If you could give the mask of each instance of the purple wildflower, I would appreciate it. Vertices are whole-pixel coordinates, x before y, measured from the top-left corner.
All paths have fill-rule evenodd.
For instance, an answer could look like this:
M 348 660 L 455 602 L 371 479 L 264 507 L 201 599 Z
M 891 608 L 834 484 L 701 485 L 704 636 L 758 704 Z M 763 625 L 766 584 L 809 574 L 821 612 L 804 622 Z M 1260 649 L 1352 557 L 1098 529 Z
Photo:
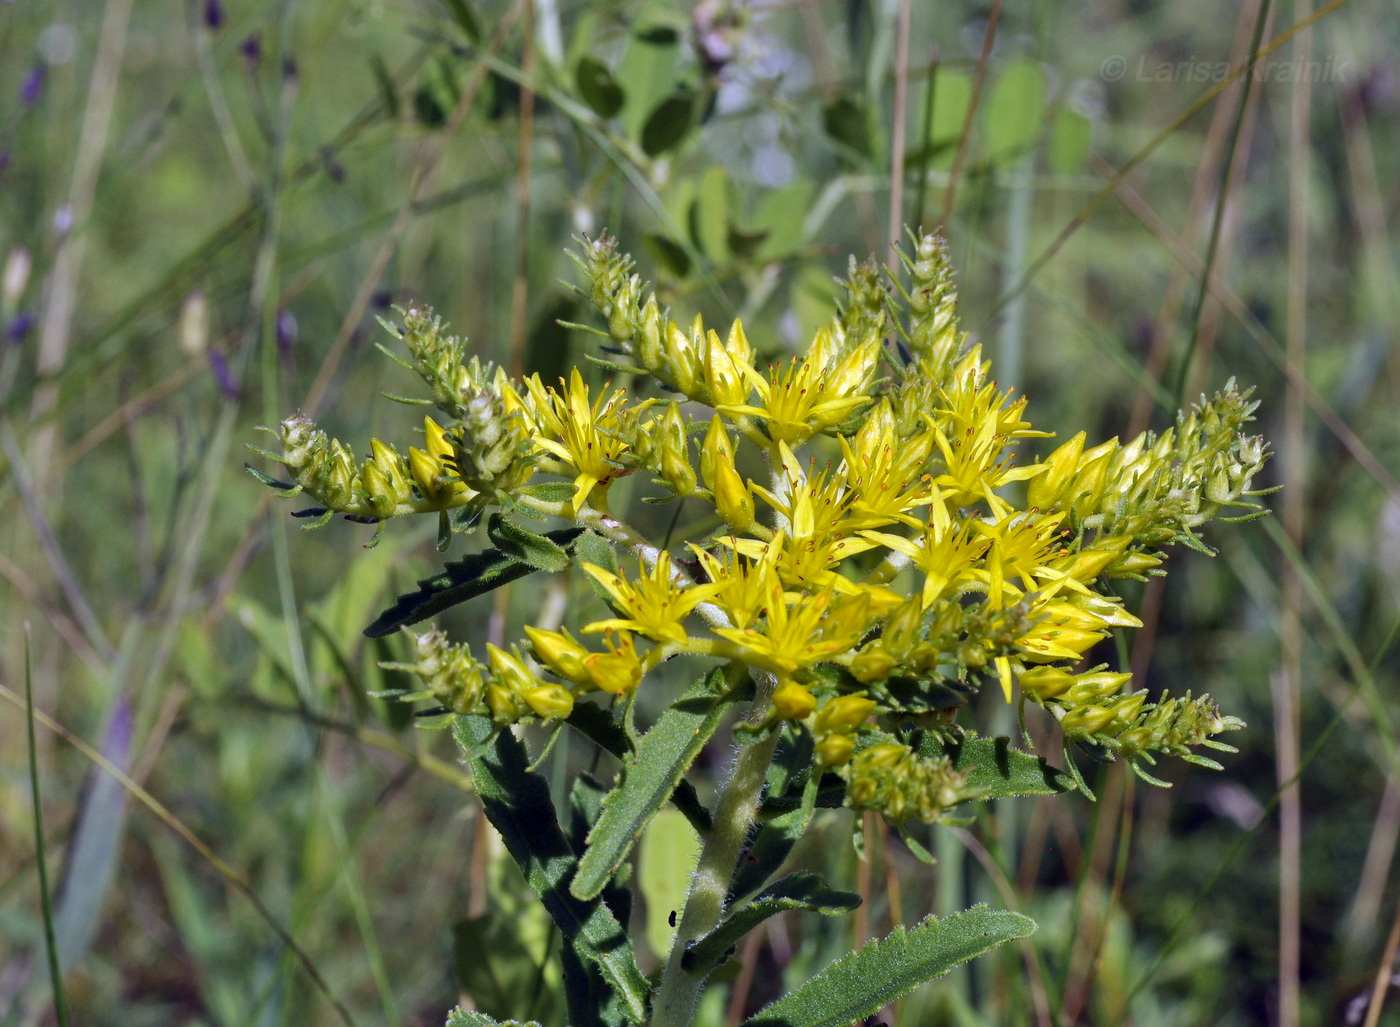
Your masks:
M 258 35 L 254 33 L 246 37 L 241 43 L 239 48 L 246 64 L 250 69 L 255 68 L 260 63 L 261 55 L 261 44 Z
M 204 15 L 206 26 L 212 30 L 217 30 L 223 25 L 225 15 L 223 7 L 219 0 L 206 0 Z
M 290 354 L 296 343 L 298 336 L 298 324 L 295 317 L 289 310 L 284 309 L 279 311 L 276 320 L 276 339 L 279 352 L 285 356 Z
M 209 356 L 209 363 L 221 391 L 228 399 L 238 399 L 239 391 L 233 377 L 231 369 L 225 356 L 217 350 L 211 350 Z
M 37 323 L 37 318 L 33 313 L 21 312 L 12 319 L 6 331 L 6 337 L 12 343 L 22 342 L 33 329 Z
M 45 69 L 43 65 L 36 63 L 25 77 L 21 85 L 20 94 L 21 104 L 27 107 L 34 105 L 39 99 L 45 79 Z

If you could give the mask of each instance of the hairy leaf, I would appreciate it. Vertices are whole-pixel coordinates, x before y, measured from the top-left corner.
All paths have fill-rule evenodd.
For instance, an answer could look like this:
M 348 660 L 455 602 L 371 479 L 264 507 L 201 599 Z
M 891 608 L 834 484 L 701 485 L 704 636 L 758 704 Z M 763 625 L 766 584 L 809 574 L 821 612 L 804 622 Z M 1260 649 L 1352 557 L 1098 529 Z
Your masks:
M 1033 920 L 1014 912 L 993 910 L 980 905 L 941 920 L 930 917 L 907 931 L 899 927 L 887 937 L 837 960 L 817 975 L 745 1022 L 744 1027 L 848 1027 L 922 984 L 1007 941 L 1029 936 L 1037 928 Z
M 693 760 L 714 733 L 730 703 L 747 683 L 747 679 L 739 686 L 727 687 L 724 672 L 717 667 L 673 704 L 641 739 L 635 752 L 625 759 L 620 781 L 605 800 L 602 814 L 589 839 L 589 846 L 582 859 L 571 889 L 575 897 L 587 899 L 597 895 L 626 859 L 632 847 L 656 812 L 672 795 Z
M 370 638 L 382 637 L 406 625 L 416 623 L 477 596 L 532 573 L 534 566 L 498 549 L 491 549 L 446 563 L 440 573 L 419 581 L 417 591 L 400 595 L 395 603 L 376 618 L 363 632 Z M 567 553 L 583 532 L 578 528 L 564 528 L 547 533 L 542 537 Z
M 493 514 L 488 522 L 487 535 L 500 552 L 536 569 L 557 573 L 566 569 L 571 561 L 565 548 L 549 537 L 538 535 L 511 523 L 498 514 Z
M 637 966 L 635 954 L 622 926 L 599 898 L 579 899 L 570 893 L 567 884 L 575 865 L 575 856 L 557 820 L 546 781 L 528 768 L 528 755 L 522 743 L 508 730 L 496 731 L 491 749 L 481 753 L 479 748 L 494 728 L 482 718 L 458 718 L 456 736 L 469 756 L 468 761 L 488 819 L 501 835 L 509 852 L 561 931 L 564 943 L 583 960 L 594 966 L 634 1023 L 645 1023 L 649 983 Z M 571 1020 L 578 1021 L 585 1011 L 570 1008 Z M 570 990 L 571 1008 L 576 994 Z
M 683 963 L 686 970 L 698 976 L 707 974 L 726 958 L 727 954 L 748 933 L 768 918 L 786 910 L 804 910 L 829 915 L 837 915 L 857 908 L 862 900 L 858 894 L 828 888 L 818 874 L 799 871 L 775 882 L 687 949 Z
M 919 754 L 926 757 L 944 752 L 951 758 L 955 769 L 968 775 L 967 784 L 978 791 L 982 799 L 1029 795 L 1049 795 L 1075 790 L 1075 785 L 1070 775 L 1050 765 L 1045 759 L 1011 747 L 1009 738 L 967 738 L 956 744 L 948 744 L 938 747 L 927 734 L 918 746 Z

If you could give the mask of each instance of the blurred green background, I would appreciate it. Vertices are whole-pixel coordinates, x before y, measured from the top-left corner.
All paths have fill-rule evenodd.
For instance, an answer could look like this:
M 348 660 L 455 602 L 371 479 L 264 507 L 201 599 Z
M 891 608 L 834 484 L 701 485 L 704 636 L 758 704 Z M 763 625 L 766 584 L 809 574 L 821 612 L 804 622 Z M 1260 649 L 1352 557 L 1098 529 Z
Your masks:
M 439 1023 L 464 993 L 483 1008 L 548 1019 L 534 968 L 550 939 L 481 822 L 448 740 L 365 693 L 396 684 L 360 630 L 386 601 L 434 566 L 433 524 L 394 524 L 377 550 L 361 550 L 373 529 L 341 522 L 309 535 L 241 469 L 256 430 L 301 407 L 360 451 L 373 433 L 407 444 L 417 417 L 377 395 L 413 390 L 409 376 L 374 351 L 391 304 L 428 302 L 491 359 L 553 377 L 593 348 L 556 320 L 588 320 L 565 252 L 574 234 L 616 233 L 668 304 L 721 326 L 740 314 L 760 351 L 791 352 L 830 314 L 847 253 L 889 259 L 892 226 L 945 224 L 959 273 L 964 319 L 1041 428 L 1102 438 L 1167 427 L 1178 404 L 1235 377 L 1258 388 L 1260 428 L 1274 443 L 1272 519 L 1207 535 L 1219 556 L 1178 555 L 1170 578 L 1132 593 L 1147 625 L 1120 654 L 1150 688 L 1208 691 L 1249 722 L 1222 774 L 1175 762 L 1159 769 L 1175 787 L 1156 791 L 1113 768 L 1094 772 L 1100 801 L 997 802 L 970 829 L 938 831 L 934 871 L 892 843 L 860 872 L 837 813 L 806 856 L 869 895 L 861 936 L 983 900 L 1037 917 L 1037 936 L 924 989 L 896 1011 L 899 1024 L 1359 1024 L 1395 953 L 1400 762 L 1393 721 L 1400 540 L 1397 210 L 1400 206 L 1400 23 L 1387 3 L 1335 2 L 1238 82 L 1225 71 L 1313 14 L 1310 3 L 917 3 L 907 0 L 585 3 L 544 0 L 0 2 L 0 443 L 0 683 L 0 1024 L 52 1023 L 23 707 L 28 651 L 35 705 L 71 735 L 38 725 L 37 761 L 59 949 L 72 1021 L 89 1025 Z M 851 944 L 852 925 L 783 918 L 758 937 L 698 1022 L 732 1023 Z M 459 638 L 514 637 L 541 594 L 518 586 L 508 600 L 444 617 Z M 94 765 L 93 749 L 160 805 L 160 813 Z M 663 914 L 671 879 L 642 867 L 645 888 Z M 1005 707 L 987 705 L 985 730 L 1014 731 Z M 655 866 L 675 861 L 675 838 L 657 837 Z M 555 755 L 559 781 L 578 753 Z

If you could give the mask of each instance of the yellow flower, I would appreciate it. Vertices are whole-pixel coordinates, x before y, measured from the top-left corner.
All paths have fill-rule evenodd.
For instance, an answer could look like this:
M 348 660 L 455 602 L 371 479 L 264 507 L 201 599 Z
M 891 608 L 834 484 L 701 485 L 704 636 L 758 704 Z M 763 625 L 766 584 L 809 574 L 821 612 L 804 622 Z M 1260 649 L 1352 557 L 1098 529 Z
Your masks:
M 528 402 L 509 386 L 504 392 L 508 405 L 521 411 L 533 433 L 535 445 L 577 472 L 574 482 L 576 489 L 572 502 L 574 513 L 578 512 L 596 487 L 605 488 L 610 482 L 629 472 L 617 464 L 627 450 L 627 444 L 613 434 L 621 425 L 619 415 L 626 396 L 620 391 L 609 393 L 605 388 L 590 406 L 590 389 L 583 381 L 581 373 L 575 368 L 570 377 L 562 396 L 553 388 L 544 388 L 537 374 L 525 381 L 529 398 Z
M 894 535 L 870 531 L 860 532 L 864 537 L 908 557 L 925 575 L 922 597 L 923 608 L 927 609 L 941 598 L 955 593 L 968 584 L 977 580 L 977 565 L 990 546 L 992 541 L 978 532 L 975 521 L 954 526 L 939 499 L 931 505 L 932 516 L 925 526 L 923 539 L 917 541 Z
M 780 719 L 785 720 L 799 720 L 804 718 L 816 708 L 816 699 L 810 691 L 802 685 L 787 679 L 775 689 L 772 698 L 772 704 Z
M 547 631 L 527 624 L 524 631 L 540 661 L 559 677 L 578 684 L 586 683 L 589 679 L 584 667 L 584 662 L 591 652 L 571 637 L 568 632 Z
M 585 563 L 583 567 L 609 594 L 617 607 L 627 614 L 627 618 L 613 618 L 588 624 L 583 630 L 587 633 L 620 630 L 635 631 L 657 642 L 685 643 L 688 635 L 681 623 L 699 604 L 708 600 L 720 591 L 720 586 L 713 584 L 681 586 L 673 579 L 670 554 L 662 551 L 649 573 L 642 573 L 635 583 L 594 564 Z
M 774 587 L 782 589 L 776 569 L 781 547 L 761 544 L 758 555 L 745 560 L 732 550 L 726 552 L 723 559 L 691 543 L 690 547 L 700 563 L 705 575 L 716 588 L 712 601 L 727 615 L 732 626 L 737 629 L 747 628 L 762 616 L 770 601 Z
M 882 399 L 852 438 L 838 438 L 844 457 L 842 473 L 853 496 L 845 523 L 846 530 L 871 529 L 896 521 L 912 526 L 919 523 L 906 512 L 929 501 L 938 494 L 931 479 L 923 473 L 935 447 L 934 434 L 930 429 L 902 441 L 896 437 L 893 410 L 888 400 Z
M 584 668 L 593 684 L 601 690 L 616 695 L 630 693 L 637 687 L 643 675 L 644 669 L 637 655 L 632 635 L 626 632 L 619 632 L 620 643 L 615 644 L 610 636 L 603 640 L 608 652 L 590 654 L 584 661 Z
M 469 490 L 456 471 L 454 446 L 444 429 L 429 417 L 424 420 L 425 449 L 410 447 L 408 461 L 411 474 L 426 504 L 428 509 L 444 509 L 454 504 L 454 500 L 467 497 Z
M 705 334 L 701 362 L 707 402 L 717 408 L 722 406 L 737 407 L 745 404 L 752 390 L 751 380 L 753 353 L 741 321 L 736 319 L 732 325 L 727 339 L 722 341 L 712 329 Z
M 767 420 L 769 435 L 777 441 L 797 446 L 821 431 L 839 424 L 871 399 L 865 393 L 874 381 L 881 353 L 881 338 L 874 336 L 842 357 L 828 329 L 818 330 L 806 355 L 792 358 L 784 372 L 777 365 L 770 367 L 767 377 L 748 366 L 740 366 L 759 394 L 759 405 L 725 403 L 716 407 L 727 416 L 748 415 Z
M 833 599 L 833 592 L 824 591 L 815 595 L 801 595 L 790 610 L 780 585 L 775 584 L 770 592 L 763 631 L 753 628 L 717 628 L 715 633 L 743 648 L 751 661 L 780 672 L 790 673 L 800 667 L 825 660 L 848 650 L 860 640 L 872 620 L 871 601 L 867 594 Z

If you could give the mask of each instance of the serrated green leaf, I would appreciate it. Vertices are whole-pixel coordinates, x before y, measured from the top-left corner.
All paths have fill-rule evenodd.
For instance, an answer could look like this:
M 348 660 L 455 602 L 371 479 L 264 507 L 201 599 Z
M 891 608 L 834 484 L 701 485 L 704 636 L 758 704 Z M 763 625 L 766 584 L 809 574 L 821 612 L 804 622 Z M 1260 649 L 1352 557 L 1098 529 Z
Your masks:
M 625 99 L 625 94 L 606 65 L 592 57 L 585 57 L 579 62 L 576 72 L 576 81 L 580 94 L 591 109 L 602 118 L 612 118 L 621 110 Z
M 982 904 L 939 921 L 930 917 L 907 931 L 901 928 L 830 964 L 822 972 L 745 1022 L 743 1027 L 849 1027 L 927 981 L 1010 940 L 1028 937 L 1036 928 L 1035 922 L 1019 913 L 992 910 Z
M 499 731 L 485 718 L 458 717 L 454 723 L 454 734 L 466 753 L 477 751 L 494 730 L 494 742 L 484 753 L 467 759 L 487 817 L 502 837 L 508 851 L 559 928 L 565 943 L 583 960 L 597 968 L 602 979 L 624 1007 L 627 1016 L 635 1023 L 646 1022 L 649 982 L 640 972 L 627 934 L 600 898 L 582 900 L 572 895 L 566 885 L 575 867 L 575 856 L 557 820 L 546 780 L 528 769 L 528 752 L 511 731 Z
M 372 638 L 382 637 L 406 625 L 416 623 L 444 610 L 532 573 L 536 568 L 516 557 L 494 548 L 446 563 L 440 573 L 418 581 L 418 591 L 403 594 L 363 631 L 366 636 Z M 549 532 L 543 537 L 567 553 L 583 533 L 583 528 L 566 528 Z
M 748 684 L 747 678 L 736 686 L 727 684 L 724 671 L 718 667 L 679 698 L 642 737 L 635 752 L 625 759 L 620 782 L 609 794 L 571 887 L 572 895 L 586 899 L 597 895 L 621 866 L 650 820 L 671 796 L 696 756 L 714 733 L 728 707 Z
M 590 702 L 579 702 L 565 722 L 619 760 L 625 760 L 633 750 L 632 743 L 620 724 L 616 723 L 608 712 Z M 712 825 L 710 811 L 701 803 L 693 785 L 688 780 L 682 779 L 671 796 L 671 801 L 687 818 L 698 834 L 707 835 Z M 580 855 L 584 847 L 581 843 L 579 849 Z
M 488 521 L 487 534 L 500 552 L 527 564 L 536 569 L 557 573 L 566 569 L 570 563 L 569 554 L 562 546 L 548 537 L 536 534 L 513 524 L 497 513 L 492 515 Z
M 643 151 L 648 157 L 656 157 L 680 144 L 691 129 L 695 111 L 695 95 L 691 90 L 680 89 L 661 101 L 648 115 L 641 129 L 640 144 Z
M 817 873 L 800 872 L 786 876 L 765 889 L 750 902 L 688 948 L 683 963 L 685 969 L 695 976 L 706 975 L 726 958 L 727 953 L 748 933 L 769 917 L 788 910 L 805 910 L 830 916 L 848 912 L 858 907 L 862 900 L 858 894 L 828 888 Z
M 957 743 L 940 743 L 935 736 L 926 734 L 917 740 L 916 749 L 920 758 L 931 759 L 947 754 L 957 771 L 968 775 L 967 784 L 986 799 L 1030 795 L 1052 795 L 1074 790 L 1076 786 L 1070 775 L 1048 763 L 1044 758 L 1013 748 L 1008 737 L 988 738 L 966 738 Z
M 446 1027 L 541 1027 L 536 1021 L 523 1022 L 514 1020 L 504 1021 L 498 1021 L 478 1011 L 456 1008 L 449 1013 L 446 1023 Z

